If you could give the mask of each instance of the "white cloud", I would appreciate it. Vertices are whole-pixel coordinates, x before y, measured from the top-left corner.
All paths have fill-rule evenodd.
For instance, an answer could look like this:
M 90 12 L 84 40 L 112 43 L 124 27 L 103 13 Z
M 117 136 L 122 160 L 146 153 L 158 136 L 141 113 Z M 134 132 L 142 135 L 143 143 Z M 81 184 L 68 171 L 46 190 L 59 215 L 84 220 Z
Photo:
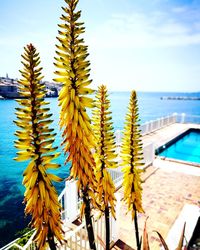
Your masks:
M 89 35 L 89 41 L 90 45 L 97 47 L 112 48 L 148 48 L 153 47 L 184 46 L 196 44 L 200 44 L 200 29 L 199 29 L 200 17 L 198 23 L 196 19 L 194 21 L 186 22 L 182 19 L 171 13 L 175 11 L 173 9 L 170 14 L 160 11 L 146 14 L 141 12 L 133 13 L 129 15 L 119 14 L 112 15 L 109 20 L 106 20 L 101 26 L 97 27 L 98 32 Z M 177 7 L 176 9 L 180 14 L 181 9 Z
M 187 12 L 188 8 L 185 6 L 179 6 L 172 8 L 172 12 L 177 13 L 183 13 Z
M 185 35 L 189 33 L 190 32 L 190 28 L 186 25 L 180 23 L 176 23 L 178 22 L 172 20 L 172 21 L 169 22 L 163 25 L 157 29 L 158 33 L 160 32 L 161 34 L 168 35 L 175 35 L 173 36 L 181 35 Z

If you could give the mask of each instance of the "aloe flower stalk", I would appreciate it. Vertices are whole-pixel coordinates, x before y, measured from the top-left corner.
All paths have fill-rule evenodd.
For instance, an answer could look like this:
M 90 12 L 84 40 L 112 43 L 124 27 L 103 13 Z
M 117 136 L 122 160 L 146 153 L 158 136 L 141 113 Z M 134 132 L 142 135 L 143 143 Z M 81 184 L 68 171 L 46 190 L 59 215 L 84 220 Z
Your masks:
M 139 235 L 137 217 L 137 212 L 142 213 L 144 212 L 142 206 L 142 194 L 141 179 L 140 174 L 144 171 L 140 168 L 143 164 L 143 156 L 141 136 L 139 128 L 139 119 L 137 99 L 136 92 L 132 90 L 131 94 L 128 112 L 127 112 L 125 125 L 123 133 L 121 153 L 122 159 L 122 165 L 124 166 L 123 171 L 124 173 L 123 178 L 124 196 L 124 200 L 127 205 L 128 209 L 132 214 L 132 219 L 134 219 L 136 236 L 137 248 L 139 250 L 141 246 L 141 241 L 140 243 Z
M 26 189 L 24 196 L 24 201 L 26 205 L 25 209 L 25 213 L 32 216 L 31 226 L 36 229 L 35 239 L 38 249 L 45 249 L 47 239 L 51 249 L 56 249 L 55 238 L 61 242 L 63 239 L 62 232 L 60 211 L 61 207 L 58 201 L 58 195 L 51 181 L 60 181 L 60 178 L 51 173 L 47 173 L 47 169 L 55 169 L 59 167 L 59 165 L 51 162 L 60 154 L 54 151 L 58 148 L 52 146 L 56 134 L 53 131 L 49 126 L 52 122 L 50 119 L 49 108 L 45 106 L 49 103 L 44 101 L 45 93 L 45 86 L 40 80 L 44 77 L 40 74 L 43 68 L 39 67 L 40 62 L 40 58 L 34 46 L 31 44 L 26 46 L 24 54 L 22 55 L 24 68 L 21 72 L 22 78 L 18 81 L 19 87 L 19 92 L 23 99 L 16 100 L 18 101 L 20 107 L 16 109 L 17 120 L 15 122 L 20 130 L 17 130 L 15 134 L 18 138 L 15 142 L 15 147 L 19 150 L 15 159 L 17 161 L 29 161 L 28 165 L 23 174 L 23 184 Z
M 91 199 L 95 205 L 94 189 L 95 191 L 95 177 L 94 172 L 95 162 L 90 148 L 94 147 L 94 139 L 91 127 L 91 121 L 85 109 L 93 107 L 93 99 L 86 96 L 94 92 L 87 86 L 92 82 L 89 80 L 90 64 L 87 59 L 88 55 L 87 50 L 87 46 L 84 45 L 84 39 L 79 36 L 84 32 L 83 23 L 78 21 L 81 15 L 81 11 L 75 11 L 78 1 L 79 0 L 65 0 L 67 7 L 63 8 L 64 13 L 61 17 L 63 23 L 58 25 L 60 27 L 58 39 L 60 45 L 56 45 L 57 49 L 56 53 L 55 64 L 58 70 L 54 73 L 58 75 L 55 81 L 64 83 L 59 94 L 59 104 L 61 108 L 60 117 L 60 126 L 63 131 L 62 135 L 63 139 L 64 151 L 67 155 L 66 162 L 71 162 L 70 174 L 77 182 L 78 190 L 83 201 L 81 212 L 85 214 L 86 225 L 91 249 L 96 249 L 91 217 Z
M 106 250 L 110 249 L 110 233 L 109 210 L 115 219 L 115 203 L 116 199 L 114 194 L 115 192 L 115 187 L 109 172 L 108 173 L 107 169 L 117 167 L 117 163 L 114 161 L 117 155 L 115 153 L 115 139 L 113 131 L 111 112 L 109 110 L 110 106 L 110 102 L 108 98 L 107 88 L 102 84 L 98 89 L 96 94 L 96 98 L 95 107 L 93 111 L 93 115 L 92 119 L 93 123 L 93 130 L 95 134 L 96 140 L 96 144 L 94 157 L 96 162 L 96 168 L 97 190 L 97 203 L 101 205 L 101 211 L 105 213 L 106 236 Z

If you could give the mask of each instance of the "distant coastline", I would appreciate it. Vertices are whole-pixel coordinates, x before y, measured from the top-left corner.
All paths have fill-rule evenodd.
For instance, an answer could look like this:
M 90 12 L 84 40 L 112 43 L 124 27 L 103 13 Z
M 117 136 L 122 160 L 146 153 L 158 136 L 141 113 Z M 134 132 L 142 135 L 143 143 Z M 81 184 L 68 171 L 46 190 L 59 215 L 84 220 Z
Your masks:
M 162 100 L 200 100 L 200 97 L 185 96 L 163 96 L 159 98 Z
M 18 79 L 14 79 L 9 77 L 8 74 L 4 77 L 0 77 L 0 100 L 15 99 L 23 98 L 19 95 L 18 90 Z M 147 93 L 153 93 L 158 96 L 159 99 L 164 100 L 200 100 L 200 92 L 164 92 L 160 91 L 158 92 L 142 91 L 138 91 L 138 94 Z M 62 83 L 58 83 L 46 81 L 43 81 L 46 87 L 46 91 L 47 91 L 46 97 L 58 97 L 59 92 L 62 86 Z M 128 93 L 131 91 L 110 91 L 109 93 L 111 94 L 116 93 Z
M 22 98 L 18 92 L 18 79 L 16 79 L 10 78 L 7 74 L 6 77 L 0 77 L 0 99 L 13 99 Z M 61 84 L 56 83 L 52 82 L 44 81 L 43 83 L 45 84 L 47 93 L 46 92 L 46 97 L 58 97 L 58 94 L 61 88 Z

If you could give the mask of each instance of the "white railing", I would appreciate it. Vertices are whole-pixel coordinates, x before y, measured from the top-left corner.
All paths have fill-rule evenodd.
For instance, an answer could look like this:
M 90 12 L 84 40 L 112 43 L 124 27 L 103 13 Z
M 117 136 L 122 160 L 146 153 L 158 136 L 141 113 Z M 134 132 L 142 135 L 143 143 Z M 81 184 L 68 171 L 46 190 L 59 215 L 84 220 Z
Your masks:
M 156 131 L 157 130 L 167 126 L 176 122 L 176 114 L 174 113 L 173 115 L 165 117 L 162 117 L 158 119 L 150 121 L 145 123 L 140 126 L 142 136 L 143 135 L 145 135 Z
M 18 238 L 15 240 L 11 242 L 5 246 L 0 249 L 3 250 L 15 249 L 24 250 L 36 250 L 36 245 L 34 241 L 33 243 L 33 239 L 35 235 L 35 234 L 34 230 L 33 233 L 30 238 L 29 238 L 27 242 L 24 246 L 20 246 L 18 242 L 19 242 L 20 238 Z M 24 235 L 25 236 L 31 232 L 29 232 Z
M 123 177 L 123 174 L 121 170 L 121 167 L 116 168 L 118 169 L 108 169 L 108 173 L 109 172 L 114 183 L 116 188 L 119 188 L 121 186 Z
M 154 143 L 149 143 L 143 146 L 143 148 L 144 165 L 144 167 L 146 167 L 153 163 L 155 156 L 155 150 Z
M 148 166 L 153 163 L 155 156 L 155 152 L 154 143 L 149 143 L 145 145 L 143 145 L 143 156 L 144 168 Z M 120 187 L 122 184 L 123 178 L 123 174 L 121 170 L 122 167 L 121 166 L 115 169 L 108 169 L 109 172 L 115 185 L 116 189 Z M 119 156 L 118 160 L 121 161 L 120 157 Z M 120 163 L 119 164 L 120 166 Z
M 72 180 L 67 180 L 65 186 L 65 187 L 59 196 L 59 201 L 62 207 L 61 215 L 63 223 L 63 229 L 66 233 L 65 238 L 68 242 L 63 245 L 58 247 L 58 249 L 71 249 L 90 250 L 89 245 L 86 228 L 84 222 L 79 226 L 69 232 L 69 228 L 66 226 L 70 224 L 76 219 L 77 219 L 80 214 L 80 209 L 79 211 L 80 204 L 80 200 L 78 199 L 78 195 L 76 181 Z M 95 238 L 98 250 L 102 250 L 105 249 L 105 231 L 104 216 L 100 217 L 102 218 L 94 217 L 93 219 Z M 28 250 L 36 250 L 36 246 L 33 241 L 34 233 L 33 234 L 28 241 L 23 247 L 17 243 L 20 238 L 17 239 L 7 245 L 1 249 L 6 250 L 11 249 L 13 246 L 15 249 Z M 117 227 L 118 220 L 117 222 L 112 216 L 110 219 L 110 229 L 111 241 L 116 241 L 118 238 L 118 232 Z M 120 200 L 117 193 L 116 196 L 117 200 L 116 207 L 116 218 L 118 218 L 119 210 L 119 206 Z M 116 180 L 121 176 L 121 172 L 117 172 L 113 175 L 113 179 Z
M 73 249 L 76 250 L 90 250 L 87 232 L 85 223 L 84 221 L 78 226 L 77 227 L 74 223 L 73 226 L 73 230 L 69 230 L 70 226 L 73 222 L 65 221 L 63 227 L 63 229 L 65 233 L 64 237 L 66 241 L 61 245 L 60 244 L 56 245 L 58 250 L 64 250 L 62 249 L 69 250 Z M 93 217 L 93 227 L 95 236 L 95 240 L 96 246 L 98 250 L 104 250 L 105 248 L 105 217 L 103 216 L 99 217 L 97 212 Z M 1 249 L 3 250 L 7 250 L 13 248 L 23 250 L 35 250 L 37 249 L 35 244 L 33 241 L 34 234 L 33 234 L 26 244 L 26 245 L 22 247 L 16 243 L 20 239 L 18 239 L 12 242 L 3 248 Z M 117 241 L 118 237 L 118 230 L 119 226 L 118 225 L 119 221 L 114 219 L 111 215 L 110 220 L 110 243 L 114 243 Z M 119 194 L 116 194 L 116 218 L 119 218 L 120 206 L 120 198 Z M 73 182 L 69 182 L 71 183 L 72 186 Z
M 72 180 L 67 180 L 65 183 L 65 187 L 59 196 L 59 198 L 58 198 L 61 205 L 62 206 L 61 217 L 63 221 L 72 221 L 76 219 L 79 215 L 79 205 L 78 193 L 77 188 L 76 181 Z
M 73 221 L 78 218 L 78 217 L 80 214 L 80 204 L 81 202 L 79 198 L 78 197 L 78 193 L 77 188 L 76 181 L 72 180 L 67 180 L 65 183 L 65 187 L 59 196 L 59 201 L 61 205 L 62 209 L 61 213 L 61 217 L 63 222 L 69 222 Z M 109 171 L 114 182 L 117 189 L 121 184 L 122 182 L 123 175 L 121 171 L 121 167 L 117 168 L 119 169 L 110 169 Z
M 24 245 L 22 249 L 25 250 L 32 250 L 36 249 L 36 244 L 33 240 L 33 239 L 35 235 L 35 231 L 29 239 L 28 242 Z
M 170 125 L 174 123 L 187 123 L 200 124 L 200 115 L 188 115 L 184 113 L 180 114 L 174 113 L 173 114 L 168 116 L 159 118 L 155 120 L 152 120 L 148 122 L 146 122 L 140 125 L 141 135 L 146 135 L 156 131 L 157 130 L 165 127 Z M 115 132 L 116 144 L 117 146 L 121 145 L 122 131 L 123 130 L 116 130 Z
M 81 225 L 77 226 L 74 230 L 70 232 L 66 232 L 65 239 L 67 242 L 63 245 L 58 246 L 57 249 L 61 250 L 63 249 L 68 250 L 72 249 L 81 250 L 88 250 L 90 249 L 89 244 L 87 232 L 85 223 L 83 222 Z M 96 215 L 93 216 L 93 227 L 95 236 L 95 240 L 96 246 L 98 250 L 104 250 L 105 248 L 105 220 L 104 216 L 99 217 L 97 213 Z M 119 221 L 114 219 L 113 217 L 110 217 L 110 242 L 113 243 L 117 241 L 118 237 Z M 119 194 L 116 194 L 116 218 L 119 218 L 120 206 L 120 198 Z
M 181 114 L 176 114 L 176 122 L 181 123 L 189 123 L 196 124 L 200 124 L 200 115 L 190 115 L 183 113 Z
M 177 122 L 177 114 L 175 113 L 169 116 L 158 118 L 160 119 L 152 120 L 150 121 L 140 125 L 141 135 L 145 135 L 153 132 L 157 130 L 167 126 L 176 122 Z M 122 132 L 121 130 L 116 130 L 115 132 L 116 144 L 117 146 L 121 144 Z

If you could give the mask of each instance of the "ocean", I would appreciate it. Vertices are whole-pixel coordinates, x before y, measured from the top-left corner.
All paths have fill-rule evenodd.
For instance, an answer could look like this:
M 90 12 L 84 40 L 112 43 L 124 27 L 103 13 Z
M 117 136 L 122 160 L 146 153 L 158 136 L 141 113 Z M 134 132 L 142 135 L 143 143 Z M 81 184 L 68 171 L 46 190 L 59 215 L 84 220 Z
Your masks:
M 16 101 L 12 100 L 0 100 L 0 179 L 0 248 L 4 245 L 17 237 L 18 232 L 27 226 L 29 219 L 24 217 L 24 205 L 22 205 L 24 188 L 22 185 L 22 174 L 27 164 L 15 162 L 13 159 L 16 155 L 16 150 L 14 146 L 14 140 L 16 140 L 14 134 L 16 127 L 13 121 L 15 118 L 15 108 L 17 105 Z M 200 97 L 200 93 L 168 93 L 154 92 L 150 93 L 144 92 L 139 92 L 138 97 L 139 111 L 141 123 L 159 118 L 174 113 L 185 113 L 188 115 L 200 115 L 200 101 L 186 100 L 161 100 L 161 96 L 183 96 Z M 114 127 L 115 130 L 119 129 L 123 129 L 124 120 L 129 100 L 130 92 L 110 92 L 111 107 Z M 60 145 L 61 139 L 61 135 L 58 128 L 59 110 L 57 98 L 49 98 L 51 112 L 53 115 L 53 122 L 52 126 L 57 133 L 55 145 Z M 64 161 L 64 156 L 62 153 L 57 161 L 62 165 L 60 169 L 56 171 L 56 174 L 65 179 L 69 174 L 69 164 L 65 166 L 63 165 Z M 56 185 L 59 194 L 64 186 L 64 182 Z

